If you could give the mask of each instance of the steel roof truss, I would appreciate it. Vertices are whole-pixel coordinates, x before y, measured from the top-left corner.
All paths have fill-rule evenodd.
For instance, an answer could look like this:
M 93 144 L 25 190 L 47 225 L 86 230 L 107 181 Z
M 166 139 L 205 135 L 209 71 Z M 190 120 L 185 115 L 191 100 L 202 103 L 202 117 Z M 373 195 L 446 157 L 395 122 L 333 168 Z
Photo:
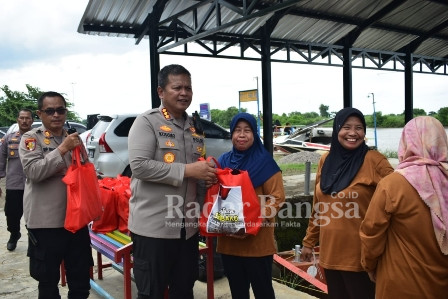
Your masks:
M 297 0 L 290 0 L 286 1 L 270 6 L 249 14 L 245 14 L 243 9 L 243 14 L 240 14 L 240 17 L 236 19 L 223 24 L 220 17 L 221 11 L 221 3 L 226 2 L 223 0 L 214 0 L 214 8 L 217 10 L 216 17 L 218 25 L 214 28 L 207 30 L 196 30 L 189 28 L 185 23 L 183 29 L 187 28 L 191 35 L 175 42 L 169 45 L 167 45 L 158 49 L 159 54 L 165 51 L 176 47 L 189 42 L 192 42 L 205 37 L 210 36 L 223 30 L 241 23 L 267 15 L 274 12 L 288 7 L 293 5 L 297 3 Z M 190 8 L 186 10 L 185 9 L 184 14 L 179 13 L 170 18 L 167 19 L 160 22 L 159 25 L 160 26 L 164 24 L 169 20 L 178 24 L 184 24 L 179 19 L 179 17 L 183 16 L 187 13 L 191 12 Z M 203 24 L 204 20 L 199 20 L 199 24 Z M 198 5 L 194 5 L 194 10 L 197 10 Z M 209 14 L 203 17 L 209 19 Z M 204 2 L 210 3 L 210 1 L 206 1 Z M 246 9 L 246 13 L 249 11 Z

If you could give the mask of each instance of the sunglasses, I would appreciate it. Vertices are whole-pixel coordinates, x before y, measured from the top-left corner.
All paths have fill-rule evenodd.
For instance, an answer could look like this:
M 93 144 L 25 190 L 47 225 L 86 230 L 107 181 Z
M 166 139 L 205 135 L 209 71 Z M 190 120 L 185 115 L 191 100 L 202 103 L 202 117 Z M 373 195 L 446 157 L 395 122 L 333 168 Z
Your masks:
M 65 108 L 59 108 L 55 109 L 51 108 L 47 108 L 49 109 L 41 110 L 39 111 L 43 112 L 49 116 L 51 116 L 55 114 L 56 111 L 59 115 L 65 115 L 67 113 L 67 109 Z

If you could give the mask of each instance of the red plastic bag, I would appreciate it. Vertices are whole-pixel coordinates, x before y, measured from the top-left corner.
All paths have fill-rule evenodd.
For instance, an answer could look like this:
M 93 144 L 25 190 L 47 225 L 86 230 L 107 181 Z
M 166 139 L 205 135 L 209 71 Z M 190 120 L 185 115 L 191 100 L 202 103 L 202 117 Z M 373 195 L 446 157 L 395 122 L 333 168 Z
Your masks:
M 92 227 L 92 231 L 99 233 L 105 233 L 115 231 L 118 227 L 118 221 L 117 208 L 116 206 L 118 198 L 118 194 L 114 189 L 115 182 L 110 178 L 105 178 L 98 181 L 100 188 L 101 200 L 103 207 L 103 213 L 100 219 L 93 221 Z
M 67 204 L 64 228 L 74 233 L 85 226 L 93 220 L 98 219 L 102 214 L 102 206 L 100 196 L 100 192 L 96 172 L 93 164 L 89 162 L 83 146 L 82 145 L 73 149 L 72 154 L 72 163 L 62 181 L 67 185 Z M 81 163 L 81 146 L 84 151 L 84 163 Z
M 201 235 L 206 236 L 216 236 L 230 234 L 249 234 L 256 235 L 261 227 L 262 220 L 260 203 L 249 176 L 248 172 L 243 170 L 233 170 L 229 168 L 221 169 L 219 164 L 213 157 L 209 157 L 207 161 L 214 160 L 217 167 L 217 173 L 218 183 L 208 188 L 202 212 L 199 221 Z
M 117 176 L 118 183 L 116 189 L 118 197 L 117 200 L 118 224 L 118 230 L 123 233 L 129 233 L 128 227 L 129 209 L 129 200 L 131 196 L 130 183 L 130 178 L 126 176 L 122 176 Z
M 92 227 L 92 231 L 99 233 L 111 232 L 118 229 L 121 233 L 128 233 L 129 202 L 130 194 L 130 177 L 118 175 L 116 178 L 111 178 L 107 177 L 99 180 L 99 183 L 102 203 L 104 208 L 103 216 L 99 220 L 93 221 Z

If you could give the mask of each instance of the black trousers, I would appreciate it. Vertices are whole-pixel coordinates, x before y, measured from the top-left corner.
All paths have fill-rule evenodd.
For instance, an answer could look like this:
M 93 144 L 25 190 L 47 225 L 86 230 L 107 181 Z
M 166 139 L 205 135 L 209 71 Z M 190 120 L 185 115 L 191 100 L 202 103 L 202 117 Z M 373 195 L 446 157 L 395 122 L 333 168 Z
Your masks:
M 74 233 L 71 233 L 63 228 L 29 229 L 29 233 L 34 237 L 29 237 L 28 256 L 30 259 L 30 274 L 34 279 L 38 281 L 39 299 L 47 299 L 60 298 L 58 286 L 60 278 L 60 265 L 63 259 L 66 271 L 68 290 L 68 298 L 73 299 L 83 299 L 88 298 L 90 287 L 90 267 L 93 266 L 93 261 L 90 244 L 90 238 L 87 226 Z
M 170 299 L 193 299 L 193 290 L 194 284 L 198 277 L 198 258 L 199 254 L 197 234 L 186 241 L 184 236 L 179 239 L 167 239 L 153 238 L 132 234 L 134 265 L 133 270 L 135 281 L 138 291 L 138 299 L 149 298 L 159 299 L 163 298 L 165 290 L 168 288 Z
M 356 272 L 346 271 L 332 270 L 324 269 L 328 290 L 328 299 L 357 299 L 361 298 L 366 299 L 375 299 L 375 285 L 369 278 L 367 272 Z
M 11 233 L 20 233 L 20 223 L 23 213 L 23 198 L 24 190 L 13 190 L 7 189 L 5 197 L 5 205 L 4 210 L 6 218 L 7 226 L 7 230 Z
M 276 298 L 272 284 L 272 269 L 273 257 L 272 255 L 261 257 L 242 257 L 222 254 L 222 261 L 226 275 L 228 279 L 231 292 L 233 299 L 250 299 L 250 285 L 256 299 L 271 299 Z

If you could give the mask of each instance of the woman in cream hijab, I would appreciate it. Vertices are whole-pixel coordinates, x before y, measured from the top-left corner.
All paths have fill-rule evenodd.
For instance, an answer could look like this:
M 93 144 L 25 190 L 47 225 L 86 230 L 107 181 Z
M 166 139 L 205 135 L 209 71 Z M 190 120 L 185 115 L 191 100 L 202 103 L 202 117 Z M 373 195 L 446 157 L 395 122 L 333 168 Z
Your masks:
M 447 234 L 448 216 L 448 145 L 446 130 L 437 119 L 427 116 L 413 118 L 404 127 L 398 150 L 399 164 L 395 172 L 384 178 L 378 185 L 360 229 L 360 235 L 362 243 L 362 265 L 376 284 L 376 298 L 448 298 L 448 238 Z

